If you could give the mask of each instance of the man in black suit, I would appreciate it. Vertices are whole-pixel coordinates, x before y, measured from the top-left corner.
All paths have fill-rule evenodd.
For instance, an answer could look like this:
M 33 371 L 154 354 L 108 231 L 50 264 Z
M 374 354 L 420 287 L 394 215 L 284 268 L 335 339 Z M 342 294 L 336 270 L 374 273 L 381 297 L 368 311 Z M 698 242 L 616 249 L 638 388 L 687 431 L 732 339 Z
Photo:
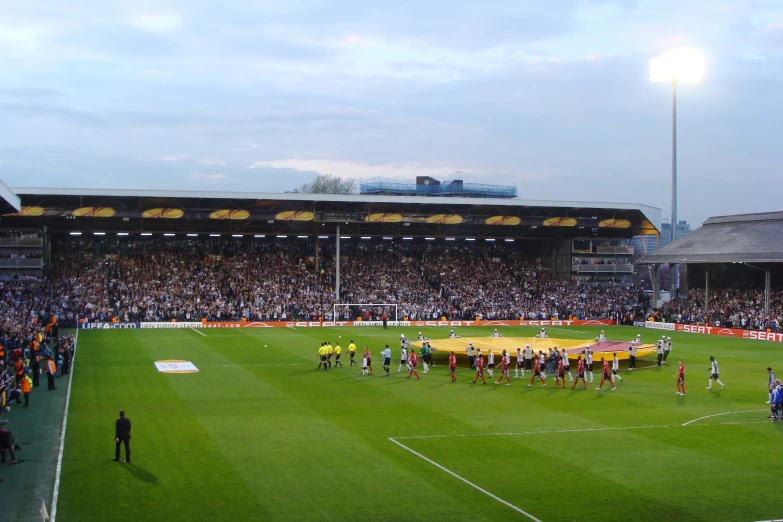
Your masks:
M 131 436 L 131 422 L 125 415 L 125 411 L 123 410 L 119 412 L 120 417 L 116 420 L 115 439 L 116 444 L 114 461 L 119 461 L 120 453 L 120 447 L 121 443 L 124 443 L 125 449 L 125 462 L 130 464 L 130 448 L 129 443 Z

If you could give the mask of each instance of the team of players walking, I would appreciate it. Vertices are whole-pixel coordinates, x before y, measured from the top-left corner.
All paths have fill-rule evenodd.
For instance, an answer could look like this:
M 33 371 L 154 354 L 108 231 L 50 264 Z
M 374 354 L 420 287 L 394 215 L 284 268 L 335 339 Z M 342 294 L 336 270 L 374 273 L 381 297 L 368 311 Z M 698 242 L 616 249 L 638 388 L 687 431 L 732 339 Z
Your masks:
M 516 362 L 512 364 L 512 355 L 503 349 L 499 356 L 499 379 L 494 383 L 500 385 L 505 378 L 506 386 L 511 386 L 510 368 L 514 369 L 514 379 L 525 379 L 525 373 L 529 372 L 531 376 L 528 386 L 532 387 L 537 379 L 542 387 L 546 387 L 546 380 L 550 375 L 555 377 L 555 388 L 566 388 L 566 375 L 572 384 L 570 389 L 575 389 L 581 379 L 584 389 L 594 381 L 593 350 L 587 345 L 576 359 L 576 378 L 572 375 L 569 355 L 565 349 L 550 348 L 548 355 L 541 351 L 537 353 L 527 344 L 524 349 L 518 348 L 515 355 Z M 474 384 L 480 379 L 486 385 L 486 375 L 493 379 L 496 366 L 495 355 L 490 348 L 485 357 L 482 351 L 469 342 L 466 349 L 471 369 L 475 370 Z M 401 334 L 400 341 L 401 356 L 397 372 L 404 370 L 408 373 L 407 378 L 420 378 L 418 371 L 419 357 L 411 341 Z M 338 341 L 334 346 L 328 341 L 324 341 L 318 349 L 319 364 L 317 369 L 331 370 L 334 358 L 334 367 L 343 366 L 341 360 L 342 350 Z M 615 380 L 624 380 L 619 373 L 619 362 L 616 351 L 610 361 L 601 356 L 601 378 L 597 390 L 602 390 L 605 382 L 609 382 L 612 392 L 616 389 Z M 424 375 L 429 372 L 430 366 L 434 366 L 430 342 L 419 331 L 418 340 L 422 342 L 420 350 Z M 664 336 L 657 344 L 657 366 L 665 364 L 672 347 L 671 339 Z M 361 375 L 373 375 L 372 356 L 369 348 L 365 347 L 361 360 Z M 718 362 L 710 356 L 710 377 L 707 388 L 711 390 L 713 381 L 726 388 L 719 378 Z M 677 395 L 685 396 L 685 366 L 680 360 L 677 372 Z M 392 351 L 387 344 L 380 353 L 386 377 L 390 375 Z M 457 356 L 451 350 L 448 361 L 450 382 L 457 382 Z M 635 369 L 636 352 L 641 342 L 641 335 L 631 341 L 629 351 L 630 359 L 629 370 Z M 351 339 L 348 348 L 350 366 L 356 364 L 357 347 Z M 607 340 L 603 330 L 596 340 L 600 342 Z M 544 329 L 535 337 L 542 338 L 548 337 Z M 491 336 L 501 337 L 496 328 Z M 451 339 L 457 337 L 452 330 L 450 334 Z
M 499 385 L 506 381 L 506 387 L 511 385 L 511 367 L 514 371 L 514 379 L 526 379 L 525 372 L 531 373 L 529 388 L 538 380 L 544 388 L 549 375 L 554 375 L 556 388 L 567 388 L 566 375 L 573 384 L 569 387 L 575 390 L 581 378 L 584 389 L 594 381 L 593 368 L 593 350 L 587 345 L 576 359 L 576 378 L 572 375 L 568 353 L 555 347 L 549 349 L 548 356 L 540 350 L 538 354 L 527 344 L 524 349 L 517 348 L 515 356 L 516 362 L 512 363 L 513 355 L 504 350 L 499 355 L 499 377 L 495 384 Z M 466 349 L 471 369 L 475 370 L 474 385 L 480 378 L 483 384 L 487 384 L 485 374 L 494 380 L 495 355 L 490 348 L 485 358 L 482 351 L 469 342 Z M 406 371 L 409 378 L 421 379 L 418 372 L 419 357 L 412 342 L 401 333 L 400 342 L 401 356 L 397 372 Z M 770 412 L 769 418 L 775 421 L 783 421 L 783 387 L 771 368 L 767 368 L 769 375 L 768 381 Z M 332 367 L 343 366 L 341 360 L 342 350 L 338 341 L 334 346 L 328 341 L 324 341 L 318 349 L 319 364 L 317 370 L 329 371 Z M 601 378 L 597 390 L 602 390 L 604 383 L 608 381 L 613 392 L 616 388 L 615 381 L 624 379 L 619 374 L 619 361 L 615 351 L 611 361 L 601 358 Z M 418 340 L 422 342 L 420 350 L 424 375 L 434 365 L 430 343 L 419 331 Z M 664 336 L 657 344 L 657 367 L 665 364 L 672 347 L 671 337 Z M 713 381 L 725 389 L 725 384 L 719 379 L 719 366 L 715 357 L 710 357 L 708 390 L 712 390 Z M 369 348 L 365 347 L 361 359 L 361 375 L 373 375 L 372 358 Z M 685 366 L 680 360 L 675 375 L 677 382 L 677 395 L 685 396 Z M 380 353 L 386 377 L 390 375 L 392 353 L 388 343 Z M 629 353 L 630 359 L 629 370 L 636 369 L 635 359 L 637 350 L 641 343 L 641 335 L 630 341 Z M 450 383 L 456 382 L 457 360 L 455 352 L 451 350 L 448 361 Z M 357 348 L 352 339 L 347 347 L 351 366 L 360 364 L 356 362 Z M 547 338 L 546 332 L 543 328 L 536 338 Z M 596 340 L 605 341 L 606 337 L 603 331 Z M 496 328 L 491 336 L 501 337 Z M 452 329 L 449 338 L 458 338 Z

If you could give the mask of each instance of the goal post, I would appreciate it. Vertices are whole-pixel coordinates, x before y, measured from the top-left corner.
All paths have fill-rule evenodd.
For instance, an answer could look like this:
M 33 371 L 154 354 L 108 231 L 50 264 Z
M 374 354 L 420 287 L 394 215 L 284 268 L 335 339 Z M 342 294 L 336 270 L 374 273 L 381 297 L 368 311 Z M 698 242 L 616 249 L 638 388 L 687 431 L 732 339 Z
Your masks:
M 393 308 L 393 320 L 390 316 L 390 319 L 396 322 L 399 320 L 398 313 L 398 304 L 394 303 L 338 303 L 333 305 L 333 320 L 338 320 L 338 309 L 343 309 L 353 307 L 358 307 L 363 310 L 364 310 L 376 307 L 382 307 L 384 312 L 387 310 L 391 311 Z

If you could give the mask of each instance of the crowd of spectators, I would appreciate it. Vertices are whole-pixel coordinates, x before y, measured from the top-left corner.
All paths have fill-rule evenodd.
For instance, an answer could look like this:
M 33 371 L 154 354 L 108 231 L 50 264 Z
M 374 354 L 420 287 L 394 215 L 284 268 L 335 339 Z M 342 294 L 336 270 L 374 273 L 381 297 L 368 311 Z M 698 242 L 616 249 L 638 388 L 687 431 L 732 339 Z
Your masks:
M 770 292 L 769 314 L 765 313 L 765 297 L 762 290 L 719 289 L 710 291 L 709 300 L 705 309 L 705 294 L 703 289 L 694 289 L 689 292 L 685 298 L 673 300 L 662 305 L 660 313 L 670 321 L 694 324 L 709 324 L 714 326 L 743 329 L 780 331 L 783 320 L 783 292 L 779 291 Z
M 31 250 L 0 250 L 0 258 L 23 259 L 42 258 L 42 251 L 39 249 Z
M 223 238 L 124 238 L 64 237 L 53 243 L 52 275 L 47 279 L 0 280 L 2 325 L 20 325 L 57 315 L 63 325 L 73 326 L 80 320 L 89 322 L 190 321 L 269 321 L 334 319 L 336 251 L 333 242 L 315 243 L 304 238 L 284 241 Z M 449 319 L 616 319 L 627 321 L 648 308 L 645 294 L 628 282 L 569 280 L 558 277 L 541 259 L 527 255 L 515 244 L 412 241 L 353 240 L 341 242 L 340 303 L 396 303 L 398 317 L 412 320 Z M 668 320 L 717 324 L 742 328 L 780 328 L 781 293 L 774 294 L 771 315 L 765 317 L 761 292 L 715 291 L 708 310 L 704 311 L 701 291 L 693 290 L 688 297 L 663 305 L 658 314 Z M 358 315 L 375 320 L 386 314 L 393 317 L 390 306 L 339 306 L 337 319 L 353 319 Z
M 23 230 L 5 229 L 0 231 L 0 245 L 17 245 L 21 239 L 34 239 L 41 238 L 41 232 L 37 230 Z
M 47 282 L 30 283 L 32 293 L 41 293 L 35 285 L 56 286 L 60 291 L 49 290 L 47 299 L 38 299 L 35 314 L 58 313 L 69 324 L 77 320 L 121 322 L 187 320 L 231 321 L 244 320 L 333 320 L 336 258 L 333 244 L 315 246 L 310 240 L 280 241 L 251 241 L 228 238 L 140 238 L 123 240 L 66 238 L 54 243 L 54 276 Z M 612 319 L 627 317 L 640 307 L 640 295 L 629 284 L 601 285 L 560 279 L 537 258 L 526 256 L 518 249 L 504 244 L 463 244 L 373 241 L 343 242 L 341 249 L 341 303 L 397 303 L 398 316 L 416 320 L 437 318 L 460 319 L 506 319 L 593 318 Z M 391 312 L 389 307 L 339 307 L 338 319 L 355 318 L 358 313 L 376 319 Z
M 8 419 L 4 418 L 11 408 L 16 406 L 35 407 L 36 401 L 35 397 L 40 391 L 44 377 L 49 391 L 56 390 L 56 378 L 68 374 L 75 349 L 75 338 L 70 334 L 60 336 L 55 317 L 48 317 L 45 323 L 39 322 L 37 316 L 12 313 L 4 314 L 0 329 L 0 412 L 0 457 L 3 463 L 11 465 L 18 463 L 16 453 L 22 449 L 16 442 Z M 33 296 L 27 291 L 11 290 L 8 281 L 4 281 L 3 304 L 7 311 L 14 310 L 8 306 L 10 300 L 12 305 L 22 299 Z M 21 280 L 20 285 L 33 284 L 33 280 Z

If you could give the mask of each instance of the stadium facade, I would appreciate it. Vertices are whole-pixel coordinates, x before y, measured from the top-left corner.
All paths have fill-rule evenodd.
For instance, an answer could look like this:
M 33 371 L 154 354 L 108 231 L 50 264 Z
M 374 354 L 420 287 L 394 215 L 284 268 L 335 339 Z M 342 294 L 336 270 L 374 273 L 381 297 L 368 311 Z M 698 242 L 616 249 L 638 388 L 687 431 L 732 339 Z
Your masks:
M 40 259 L 25 259 L 23 263 L 4 257 L 0 262 L 2 270 L 47 270 L 51 257 L 51 242 L 59 235 L 100 235 L 125 237 L 158 235 L 231 236 L 239 240 L 270 241 L 306 239 L 356 241 L 372 238 L 402 241 L 500 241 L 517 243 L 522 251 L 539 256 L 563 278 L 597 278 L 632 274 L 633 266 L 629 261 L 634 252 L 630 242 L 632 236 L 658 234 L 661 228 L 661 209 L 639 204 L 486 198 L 318 194 L 88 189 L 13 188 L 8 191 L 0 227 L 8 229 L 40 231 L 40 241 L 29 238 L 3 244 L 2 249 L 42 249 Z

